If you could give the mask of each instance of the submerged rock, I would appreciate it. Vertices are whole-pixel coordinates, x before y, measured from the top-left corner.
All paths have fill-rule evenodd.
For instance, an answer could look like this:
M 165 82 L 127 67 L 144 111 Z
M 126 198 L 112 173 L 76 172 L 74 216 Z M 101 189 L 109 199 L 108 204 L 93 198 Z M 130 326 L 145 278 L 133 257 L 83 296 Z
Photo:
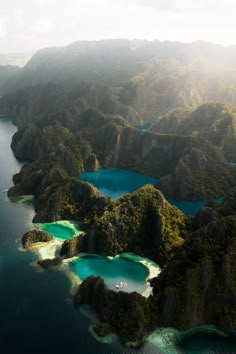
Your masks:
M 45 231 L 37 230 L 30 230 L 23 235 L 22 242 L 23 247 L 26 249 L 30 248 L 34 243 L 43 242 L 48 242 L 52 240 L 53 240 L 53 235 Z

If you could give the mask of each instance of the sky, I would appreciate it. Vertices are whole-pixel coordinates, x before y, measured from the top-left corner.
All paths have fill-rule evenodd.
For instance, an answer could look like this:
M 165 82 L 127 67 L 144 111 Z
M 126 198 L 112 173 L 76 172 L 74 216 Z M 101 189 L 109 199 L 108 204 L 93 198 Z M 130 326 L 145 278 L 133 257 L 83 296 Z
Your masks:
M 141 39 L 153 40 L 153 39 L 189 42 L 197 40 L 203 40 L 227 45 L 236 44 L 236 23 L 235 19 L 236 7 L 236 0 L 20 0 L 0 1 L 0 53 L 14 53 L 31 52 L 43 47 L 56 46 L 62 46 L 78 40 L 94 40 L 116 38 Z

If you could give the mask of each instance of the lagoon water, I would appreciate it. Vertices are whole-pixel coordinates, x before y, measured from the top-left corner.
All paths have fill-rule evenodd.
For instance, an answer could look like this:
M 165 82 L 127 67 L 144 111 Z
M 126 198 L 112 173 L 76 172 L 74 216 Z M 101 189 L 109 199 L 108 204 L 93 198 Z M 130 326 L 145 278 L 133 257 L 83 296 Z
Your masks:
M 90 183 L 97 187 L 101 194 L 105 196 L 110 196 L 114 200 L 119 198 L 128 193 L 132 193 L 146 184 L 150 184 L 154 185 L 157 183 L 157 179 L 137 173 L 128 170 L 113 168 L 109 169 L 101 169 L 97 171 L 93 172 L 87 172 L 82 174 L 79 179 Z M 171 205 L 172 204 L 184 212 L 186 214 L 193 215 L 206 203 L 203 201 L 194 202 L 182 201 L 176 201 L 170 200 Z
M 80 180 L 88 182 L 92 184 L 98 188 L 102 195 L 106 196 L 110 196 L 111 198 L 115 200 L 119 198 L 125 194 L 133 192 L 146 184 L 156 184 L 156 179 L 141 174 L 126 170 L 114 168 L 115 169 L 101 169 L 95 172 L 86 172 L 82 174 L 79 178 Z
M 79 234 L 80 231 L 78 227 L 70 222 L 64 221 L 61 222 L 55 222 L 42 224 L 40 227 L 40 229 L 48 232 L 52 234 L 55 238 L 60 238 L 58 239 L 64 240 L 68 239 L 74 236 Z
M 148 131 L 152 128 L 153 124 L 151 123 L 145 123 L 142 125 L 138 125 L 134 127 L 137 128 L 139 130 L 144 131 L 142 132 Z
M 104 280 L 106 284 L 110 289 L 115 290 L 117 284 L 121 281 L 128 284 L 121 290 L 128 292 L 136 291 L 142 293 L 147 289 L 146 280 L 149 274 L 147 267 L 140 263 L 121 257 L 116 257 L 112 259 L 95 255 L 85 255 L 75 260 L 69 264 L 71 270 L 76 273 L 81 280 L 85 279 L 91 275 L 97 276 L 101 276 Z
M 52 270 L 42 271 L 35 263 L 37 259 L 35 255 L 29 252 L 21 252 L 19 249 L 21 245 L 20 240 L 24 232 L 30 228 L 34 213 L 31 207 L 21 203 L 17 204 L 9 201 L 4 191 L 11 186 L 12 175 L 20 170 L 20 165 L 15 159 L 10 148 L 11 138 L 16 130 L 6 119 L 0 119 L 0 219 L 1 223 L 0 238 L 0 354 L 14 354 L 18 353 L 29 354 L 112 354 L 132 353 L 147 354 L 170 353 L 199 353 L 215 353 L 236 352 L 236 341 L 213 333 L 209 335 L 207 333 L 187 335 L 177 348 L 173 338 L 173 330 L 166 329 L 153 334 L 145 345 L 140 350 L 131 350 L 125 349 L 118 340 L 111 344 L 103 344 L 95 340 L 89 331 L 89 320 L 82 316 L 79 310 L 75 310 L 70 297 L 70 280 L 64 273 Z

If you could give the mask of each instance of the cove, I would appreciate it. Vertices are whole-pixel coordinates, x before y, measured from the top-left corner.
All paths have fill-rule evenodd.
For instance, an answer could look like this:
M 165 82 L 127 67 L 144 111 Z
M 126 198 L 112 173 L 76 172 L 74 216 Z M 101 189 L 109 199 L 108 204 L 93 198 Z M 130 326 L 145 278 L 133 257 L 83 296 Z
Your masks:
M 97 171 L 93 172 L 87 172 L 82 174 L 79 178 L 80 180 L 91 183 L 100 191 L 103 196 L 110 196 L 114 200 L 116 200 L 128 193 L 132 193 L 146 184 L 150 184 L 154 185 L 157 183 L 157 179 L 137 173 L 128 170 L 122 169 L 115 169 L 101 169 Z M 186 214 L 192 215 L 196 214 L 201 207 L 205 205 L 204 201 L 191 202 L 187 201 L 177 201 L 169 200 L 170 203 L 175 206 L 181 210 Z
M 67 221 L 59 221 L 57 222 L 47 223 L 40 225 L 39 224 L 39 229 L 50 233 L 56 238 L 60 238 L 58 239 L 64 240 L 68 239 L 74 236 L 79 234 L 81 232 L 78 226 L 75 224 L 71 222 Z
M 203 201 L 192 202 L 190 201 L 179 201 L 169 200 L 170 203 L 175 206 L 179 209 L 184 213 L 190 215 L 195 215 L 199 210 L 200 209 L 205 205 L 205 202 Z
M 86 172 L 82 174 L 79 178 L 81 180 L 92 184 L 97 187 L 101 194 L 105 196 L 109 196 L 115 200 L 128 193 L 132 193 L 146 184 L 154 184 L 158 181 L 154 178 L 147 176 L 134 172 L 128 170 L 122 169 L 112 168 L 114 169 L 101 169 L 97 171 L 93 172 Z
M 116 291 L 116 285 L 121 281 L 126 283 L 127 285 L 120 290 L 127 292 L 131 292 L 135 291 L 142 294 L 148 289 L 147 283 L 147 279 L 149 275 L 149 271 L 147 267 L 140 263 L 127 258 L 121 256 L 111 257 L 104 257 L 97 255 L 82 255 L 78 258 L 69 263 L 69 268 L 78 276 L 81 281 L 92 275 L 99 276 L 103 278 L 107 286 L 112 290 Z

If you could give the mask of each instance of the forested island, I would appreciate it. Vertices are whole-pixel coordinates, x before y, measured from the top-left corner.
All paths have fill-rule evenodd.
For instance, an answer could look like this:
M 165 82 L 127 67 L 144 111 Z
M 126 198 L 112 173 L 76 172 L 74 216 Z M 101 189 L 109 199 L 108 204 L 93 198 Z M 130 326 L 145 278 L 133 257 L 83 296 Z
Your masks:
M 36 226 L 22 237 L 23 247 L 30 250 L 37 245 L 51 244 L 55 237 L 54 233 L 43 229 L 41 225 L 66 221 L 75 223 L 79 228 L 55 247 L 55 253 L 49 258 L 39 259 L 38 263 L 42 268 L 61 267 L 69 260 L 84 254 L 108 257 L 131 253 L 160 265 L 160 272 L 154 277 L 146 277 L 151 289 L 147 297 L 137 291 L 126 292 L 109 287 L 101 276 L 92 275 L 81 282 L 74 293 L 74 305 L 88 304 L 97 312 L 100 321 L 93 330 L 101 337 L 115 331 L 125 342 L 140 346 L 145 336 L 159 327 L 173 327 L 182 331 L 201 325 L 212 325 L 227 333 L 235 333 L 236 327 L 236 191 L 235 186 L 236 168 L 236 80 L 232 49 L 203 43 L 182 44 L 174 42 L 111 40 L 97 42 L 77 42 L 65 47 L 39 50 L 23 69 L 7 68 L 1 86 L 0 113 L 11 116 L 18 130 L 13 137 L 11 146 L 16 158 L 25 162 L 20 172 L 13 176 L 13 185 L 8 191 L 8 197 L 14 201 L 26 196 L 31 196 L 35 210 L 34 222 Z M 155 182 L 144 186 L 115 200 L 102 192 L 96 186 L 81 179 L 82 173 L 99 171 L 103 169 L 121 169 L 152 177 Z M 202 207 L 193 215 L 177 208 L 176 203 L 202 203 Z M 210 69 L 208 63 L 213 59 L 215 64 Z M 220 61 L 214 53 L 220 53 Z M 146 123 L 149 129 L 141 129 Z

